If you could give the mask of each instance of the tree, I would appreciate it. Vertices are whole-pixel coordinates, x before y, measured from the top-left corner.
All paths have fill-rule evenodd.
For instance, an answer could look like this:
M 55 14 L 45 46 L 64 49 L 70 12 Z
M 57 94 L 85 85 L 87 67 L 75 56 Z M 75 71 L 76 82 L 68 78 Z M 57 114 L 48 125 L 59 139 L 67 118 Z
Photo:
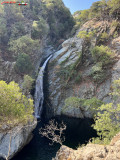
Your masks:
M 101 62 L 102 64 L 102 66 L 104 66 L 113 62 L 113 59 L 115 55 L 114 52 L 111 51 L 110 48 L 109 48 L 106 46 L 100 45 L 102 46 L 96 46 L 91 50 L 92 54 L 93 57 L 96 62 Z
M 63 132 L 66 128 L 66 125 L 62 122 L 59 126 L 58 123 L 53 120 L 50 120 L 48 124 L 48 125 L 45 126 L 45 128 L 40 128 L 39 133 L 43 136 L 47 138 L 52 141 L 52 145 L 54 143 L 60 143 L 58 144 L 62 145 L 63 141 L 64 143 L 65 137 L 62 136 Z
M 31 61 L 29 55 L 28 55 L 24 53 L 20 54 L 19 55 L 16 62 L 15 67 L 16 72 L 20 73 L 21 74 L 27 74 L 32 70 L 32 66 Z
M 3 124 L 10 126 L 8 127 L 12 127 L 18 124 L 18 123 L 22 123 L 24 124 L 28 122 L 30 119 L 30 121 L 33 120 L 33 100 L 31 99 L 27 99 L 25 95 L 23 95 L 18 84 L 13 81 L 8 84 L 4 81 L 0 81 L 0 126 L 5 125 Z
M 20 53 L 24 53 L 30 55 L 31 57 L 34 51 L 39 49 L 39 42 L 38 40 L 34 40 L 27 35 L 26 35 L 24 36 L 23 36 L 19 38 L 16 40 L 10 40 L 9 44 L 10 46 L 9 50 L 13 52 L 14 57 L 17 57 Z M 20 26 L 19 27 L 20 29 Z
M 24 93 L 27 95 L 28 95 L 31 90 L 33 86 L 32 87 L 34 80 L 35 79 L 33 79 L 28 75 L 24 75 L 24 81 L 22 85 Z
M 34 21 L 32 26 L 33 28 L 32 32 L 31 35 L 32 33 L 32 38 L 37 39 L 41 39 L 46 35 L 47 35 L 49 28 L 45 20 L 41 17 L 39 21 Z
M 108 144 L 113 137 L 114 136 L 120 131 L 120 104 L 115 102 L 118 100 L 117 99 L 119 100 L 120 96 L 120 90 L 119 92 L 120 84 L 120 78 L 119 80 L 115 80 L 113 83 L 113 92 L 110 94 L 113 95 L 113 99 L 114 99 L 114 95 L 115 97 L 115 101 L 113 100 L 113 103 L 106 104 L 106 105 L 104 104 L 98 108 L 98 112 L 96 116 L 95 117 L 95 124 L 93 124 L 93 128 L 96 130 L 99 137 L 94 139 L 93 138 L 93 142 L 98 143 Z

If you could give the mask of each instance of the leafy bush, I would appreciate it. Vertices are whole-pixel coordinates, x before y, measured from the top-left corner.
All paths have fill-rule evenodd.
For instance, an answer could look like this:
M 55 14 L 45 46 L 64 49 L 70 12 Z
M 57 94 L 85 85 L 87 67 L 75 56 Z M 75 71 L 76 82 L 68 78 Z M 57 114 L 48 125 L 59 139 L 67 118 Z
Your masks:
M 95 31 L 89 31 L 91 32 L 84 31 L 80 31 L 77 36 L 78 37 L 86 40 L 90 40 L 95 34 Z
M 15 57 L 19 55 L 20 53 L 24 53 L 29 55 L 33 54 L 34 51 L 39 49 L 39 42 L 40 41 L 36 40 L 31 39 L 28 35 L 24 35 L 26 36 L 23 36 L 19 38 L 16 40 L 12 40 L 9 42 L 10 48 L 9 50 L 13 52 Z
M 102 64 L 103 63 L 99 62 L 95 64 L 92 68 L 91 74 L 90 74 L 95 82 L 99 83 L 103 81 L 105 77 L 105 73 L 103 72 L 105 72 L 102 68 Z
M 15 67 L 16 72 L 20 73 L 21 74 L 25 74 L 29 73 L 32 69 L 32 66 L 31 61 L 29 55 L 28 55 L 24 53 L 20 54 L 19 55 L 16 62 Z
M 88 107 L 88 110 L 92 111 L 95 115 L 96 112 L 103 103 L 103 102 L 95 97 L 94 97 L 90 99 L 86 99 L 83 104 L 83 105 Z
M 8 84 L 4 81 L 0 81 L 0 125 L 2 125 L 6 124 L 10 126 L 13 126 L 19 123 L 25 123 L 29 120 L 33 120 L 33 101 L 32 99 L 28 99 L 24 96 L 20 90 L 20 89 L 17 83 L 13 82 L 11 82 Z
M 108 33 L 104 32 L 100 35 L 99 40 L 99 42 L 103 42 L 108 41 L 109 37 Z
M 26 94 L 30 94 L 29 93 L 31 90 L 33 86 L 32 87 L 34 80 L 35 79 L 33 79 L 28 75 L 24 75 L 24 81 L 22 85 L 24 93 Z
M 65 100 L 65 104 L 64 108 L 68 107 L 72 106 L 70 107 L 80 108 L 80 107 L 82 104 L 84 100 L 76 97 L 70 97 Z
M 113 62 L 113 58 L 115 54 L 110 50 L 110 47 L 109 49 L 106 45 L 106 47 L 102 45 L 100 46 L 96 46 L 92 49 L 91 53 L 92 51 L 92 55 L 96 63 L 97 62 L 101 62 L 102 64 L 102 66 L 104 66 Z
M 99 137 L 97 138 L 93 138 L 93 143 L 95 143 L 108 144 L 111 140 L 120 130 L 120 104 L 116 102 L 119 102 L 120 94 L 120 79 L 114 81 L 112 86 L 113 90 L 114 91 L 110 94 L 113 96 L 113 103 L 105 104 L 104 104 L 98 108 L 98 112 L 99 111 L 95 117 L 95 124 L 93 124 L 93 128 L 96 129 L 97 133 Z
M 97 129 L 97 133 L 99 136 L 100 137 L 95 140 L 94 138 L 94 142 L 96 143 L 100 142 L 98 143 L 108 144 L 111 140 L 113 137 L 114 136 L 120 131 L 120 127 L 118 126 L 120 126 L 119 122 L 120 118 L 119 119 L 120 111 L 120 104 L 117 104 L 117 106 L 114 106 L 113 103 L 108 103 L 110 104 L 103 105 L 99 108 L 100 112 L 98 112 L 96 117 L 95 118 L 95 125 L 94 123 L 93 127 L 96 131 Z
M 32 38 L 36 39 L 40 39 L 44 37 L 46 35 L 47 35 L 49 29 L 47 24 L 45 20 L 42 18 L 41 17 L 39 21 L 34 21 L 32 26 L 33 28 L 31 35 L 32 35 Z

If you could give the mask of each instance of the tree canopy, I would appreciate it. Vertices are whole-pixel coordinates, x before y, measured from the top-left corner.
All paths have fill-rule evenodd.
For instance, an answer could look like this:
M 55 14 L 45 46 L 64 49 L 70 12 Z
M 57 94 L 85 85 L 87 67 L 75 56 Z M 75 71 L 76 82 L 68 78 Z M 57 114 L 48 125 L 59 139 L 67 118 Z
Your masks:
M 33 120 L 33 100 L 31 99 L 26 99 L 28 98 L 24 95 L 22 93 L 18 85 L 18 84 L 13 81 L 8 84 L 4 81 L 0 81 L 0 126 L 1 126 L 5 124 L 11 126 L 11 127 L 19 123 L 25 123 L 29 120 Z

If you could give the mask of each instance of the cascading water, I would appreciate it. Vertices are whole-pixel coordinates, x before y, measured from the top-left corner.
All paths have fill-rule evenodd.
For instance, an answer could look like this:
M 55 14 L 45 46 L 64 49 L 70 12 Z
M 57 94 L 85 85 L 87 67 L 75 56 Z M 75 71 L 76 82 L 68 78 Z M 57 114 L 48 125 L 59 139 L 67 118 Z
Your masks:
M 40 118 L 42 112 L 42 108 L 44 99 L 43 86 L 43 81 L 44 71 L 46 66 L 48 62 L 52 56 L 51 54 L 44 63 L 40 70 L 36 81 L 35 94 L 34 98 L 35 106 L 35 116 L 36 118 Z

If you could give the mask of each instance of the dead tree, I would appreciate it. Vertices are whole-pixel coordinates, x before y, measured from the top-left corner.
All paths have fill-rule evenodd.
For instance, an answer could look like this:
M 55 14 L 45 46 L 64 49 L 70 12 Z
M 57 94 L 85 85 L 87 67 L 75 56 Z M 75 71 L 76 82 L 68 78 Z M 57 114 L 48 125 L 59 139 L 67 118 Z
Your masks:
M 39 132 L 42 136 L 47 138 L 52 141 L 51 145 L 54 143 L 59 143 L 61 146 L 62 144 L 65 140 L 65 138 L 66 137 L 62 136 L 64 130 L 66 130 L 66 126 L 62 121 L 62 123 L 58 125 L 57 121 L 56 123 L 55 120 L 50 120 L 47 126 L 46 124 L 44 128 L 40 128 Z

